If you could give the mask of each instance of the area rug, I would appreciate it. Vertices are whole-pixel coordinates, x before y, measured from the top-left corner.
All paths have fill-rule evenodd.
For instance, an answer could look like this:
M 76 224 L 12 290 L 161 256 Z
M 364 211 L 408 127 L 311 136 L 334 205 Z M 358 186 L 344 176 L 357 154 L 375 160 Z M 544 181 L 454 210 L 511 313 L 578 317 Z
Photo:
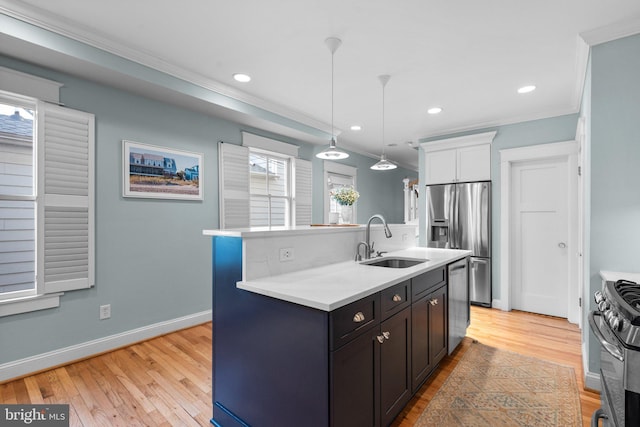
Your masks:
M 487 346 L 474 341 L 448 378 L 421 415 L 415 425 L 419 427 L 488 426 L 494 427 L 501 426 L 552 427 L 582 426 L 580 401 L 578 389 L 573 368 L 567 367 Z

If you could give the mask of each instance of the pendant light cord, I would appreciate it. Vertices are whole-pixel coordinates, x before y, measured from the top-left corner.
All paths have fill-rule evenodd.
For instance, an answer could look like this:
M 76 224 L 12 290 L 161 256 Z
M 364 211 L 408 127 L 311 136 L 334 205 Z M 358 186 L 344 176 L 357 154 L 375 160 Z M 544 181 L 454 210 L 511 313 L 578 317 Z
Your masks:
M 385 137 L 385 89 L 386 83 L 383 84 L 382 99 L 382 155 L 386 154 L 385 153 L 385 143 L 384 145 Z
M 335 109 L 334 104 L 335 83 L 334 85 L 335 75 L 335 71 L 334 62 L 335 52 L 341 45 L 341 40 L 335 37 L 330 37 L 324 40 L 331 53 L 331 141 L 328 148 L 316 154 L 316 157 L 326 160 L 341 160 L 349 157 L 349 154 L 338 149 L 337 148 L 335 131 L 334 116 Z
M 331 111 L 332 137 L 332 141 L 335 141 L 334 118 L 334 57 L 336 52 L 332 51 L 331 60 L 331 72 L 332 76 L 331 81 Z

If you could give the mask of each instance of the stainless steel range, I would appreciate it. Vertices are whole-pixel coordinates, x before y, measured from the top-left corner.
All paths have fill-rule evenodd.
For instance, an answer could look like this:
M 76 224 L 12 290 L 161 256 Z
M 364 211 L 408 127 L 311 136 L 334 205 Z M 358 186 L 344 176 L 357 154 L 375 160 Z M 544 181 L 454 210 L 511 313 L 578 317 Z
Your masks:
M 601 344 L 600 358 L 601 394 L 602 407 L 592 416 L 592 426 L 597 426 L 599 419 L 603 419 L 603 426 L 616 427 L 640 426 L 640 284 L 625 280 L 614 282 L 606 282 L 602 291 L 597 291 L 594 296 L 598 309 L 590 313 L 589 320 L 591 329 Z

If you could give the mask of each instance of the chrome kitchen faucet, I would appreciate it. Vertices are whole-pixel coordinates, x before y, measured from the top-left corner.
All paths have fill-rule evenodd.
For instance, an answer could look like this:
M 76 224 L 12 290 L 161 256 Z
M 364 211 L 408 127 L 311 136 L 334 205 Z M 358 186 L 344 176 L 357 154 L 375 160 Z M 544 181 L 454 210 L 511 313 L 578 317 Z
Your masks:
M 392 234 L 390 230 L 384 217 L 379 214 L 375 214 L 369 218 L 366 229 L 365 242 L 366 246 L 365 255 L 365 259 L 370 259 L 373 252 L 374 254 L 374 242 L 370 242 L 370 227 L 373 220 L 377 218 L 381 221 L 383 225 L 386 238 L 391 238 Z M 381 256 L 383 252 L 378 252 L 379 256 Z M 359 244 L 357 248 L 359 254 Z

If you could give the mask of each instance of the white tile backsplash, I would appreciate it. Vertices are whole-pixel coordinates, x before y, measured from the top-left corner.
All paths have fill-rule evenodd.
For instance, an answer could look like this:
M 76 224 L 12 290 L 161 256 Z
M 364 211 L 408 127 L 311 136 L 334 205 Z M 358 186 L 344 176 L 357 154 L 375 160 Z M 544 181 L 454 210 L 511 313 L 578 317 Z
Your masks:
M 354 260 L 357 243 L 365 240 L 365 227 L 354 227 L 353 230 L 342 230 L 335 232 L 329 228 L 324 232 L 313 231 L 308 233 L 298 231 L 294 233 L 275 233 L 271 236 L 267 233 L 262 233 L 255 236 L 243 235 L 243 280 L 254 280 L 260 278 L 288 273 L 350 260 Z M 417 246 L 416 236 L 417 230 L 416 225 L 394 224 L 389 225 L 393 235 L 390 239 L 385 238 L 382 225 L 373 224 L 371 228 L 371 238 L 375 243 L 375 249 L 381 251 L 393 251 Z M 287 261 L 280 261 L 280 251 L 284 248 L 291 248 L 293 252 L 293 260 Z

